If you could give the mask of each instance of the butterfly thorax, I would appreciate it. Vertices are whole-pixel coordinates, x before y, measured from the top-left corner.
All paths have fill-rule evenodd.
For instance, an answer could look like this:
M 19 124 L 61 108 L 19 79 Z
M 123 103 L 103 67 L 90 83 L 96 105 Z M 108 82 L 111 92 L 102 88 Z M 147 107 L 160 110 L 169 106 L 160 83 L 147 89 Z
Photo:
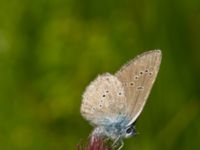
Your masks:
M 104 124 L 105 125 L 98 126 L 95 128 L 92 134 L 92 135 L 97 136 L 104 137 L 108 137 L 112 139 L 113 140 L 118 139 L 116 138 L 121 138 L 128 137 L 134 135 L 135 135 L 135 129 L 133 133 L 131 130 L 131 135 L 129 132 L 127 135 L 127 129 L 131 128 L 133 129 L 134 127 L 134 125 L 127 126 L 127 124 L 128 124 L 130 120 L 125 117 L 120 116 L 122 117 L 118 117 L 118 119 L 114 121 L 111 120 Z

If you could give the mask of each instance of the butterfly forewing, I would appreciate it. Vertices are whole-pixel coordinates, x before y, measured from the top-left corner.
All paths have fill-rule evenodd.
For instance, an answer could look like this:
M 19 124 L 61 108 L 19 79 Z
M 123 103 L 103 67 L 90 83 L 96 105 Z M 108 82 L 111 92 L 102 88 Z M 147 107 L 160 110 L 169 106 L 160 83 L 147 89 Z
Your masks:
M 149 51 L 142 54 L 138 56 L 129 62 L 120 69 L 115 75 L 121 82 L 124 88 L 125 92 L 126 99 L 127 105 L 128 115 L 131 119 L 131 120 L 127 126 L 133 123 L 137 118 L 140 114 L 145 104 L 152 87 L 157 75 L 161 61 L 161 51 L 159 50 L 152 50 L 154 51 Z
M 118 78 L 113 75 L 107 73 L 97 77 L 94 81 L 90 83 L 83 95 L 83 98 L 81 106 L 81 113 L 85 119 L 86 118 L 92 125 L 104 125 L 110 123 L 114 120 L 116 120 L 117 116 L 119 116 L 119 114 L 122 114 L 126 107 L 127 102 L 126 101 L 125 93 L 124 88 Z

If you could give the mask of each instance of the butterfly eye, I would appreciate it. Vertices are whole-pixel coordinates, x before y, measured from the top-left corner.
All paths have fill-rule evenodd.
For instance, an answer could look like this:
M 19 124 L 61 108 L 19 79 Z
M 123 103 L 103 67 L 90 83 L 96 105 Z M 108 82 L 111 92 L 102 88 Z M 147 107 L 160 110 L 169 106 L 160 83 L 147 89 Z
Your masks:
M 131 134 L 133 132 L 133 128 L 131 127 L 126 130 L 126 134 Z

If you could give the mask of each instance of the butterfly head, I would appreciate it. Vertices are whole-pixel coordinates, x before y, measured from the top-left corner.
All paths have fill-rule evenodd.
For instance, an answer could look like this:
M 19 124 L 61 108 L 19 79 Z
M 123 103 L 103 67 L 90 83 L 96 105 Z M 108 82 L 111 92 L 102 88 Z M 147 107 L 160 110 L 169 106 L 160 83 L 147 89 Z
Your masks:
M 126 128 L 125 131 L 125 136 L 123 137 L 127 138 L 135 136 L 137 133 L 135 127 L 135 126 L 136 125 L 132 124 Z

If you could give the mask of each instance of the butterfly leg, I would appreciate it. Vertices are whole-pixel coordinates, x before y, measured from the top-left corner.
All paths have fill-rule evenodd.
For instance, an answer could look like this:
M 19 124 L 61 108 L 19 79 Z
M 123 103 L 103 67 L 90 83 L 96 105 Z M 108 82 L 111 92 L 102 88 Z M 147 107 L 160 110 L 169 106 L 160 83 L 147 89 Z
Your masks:
M 117 149 L 120 150 L 121 150 L 124 145 L 124 144 L 123 140 L 120 140 L 120 144 L 121 144 L 119 148 Z
M 114 143 L 113 141 L 112 147 L 115 147 L 118 142 L 120 138 L 120 136 L 116 139 L 115 139 Z
M 113 148 L 117 146 L 119 143 L 120 145 L 118 149 L 119 150 L 121 150 L 124 145 L 124 143 L 122 139 L 120 139 L 120 135 L 113 143 L 112 146 Z

